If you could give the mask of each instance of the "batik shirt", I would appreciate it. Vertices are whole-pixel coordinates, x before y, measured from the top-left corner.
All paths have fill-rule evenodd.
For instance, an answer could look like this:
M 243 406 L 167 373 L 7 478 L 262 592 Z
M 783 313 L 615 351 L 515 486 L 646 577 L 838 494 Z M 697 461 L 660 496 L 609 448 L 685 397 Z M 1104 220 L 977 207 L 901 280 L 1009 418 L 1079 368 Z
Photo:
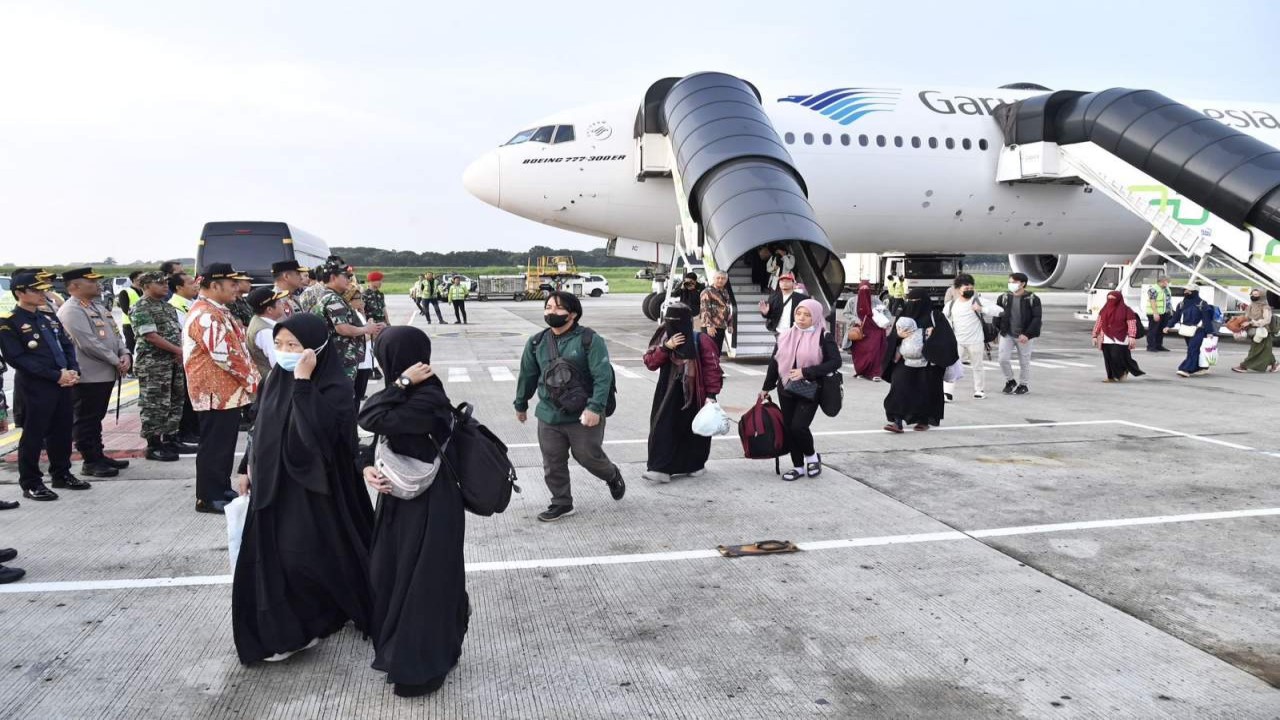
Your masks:
M 355 327 L 362 326 L 354 310 L 340 294 L 326 288 L 326 292 L 322 295 L 314 308 L 313 312 L 325 319 L 329 329 L 329 342 L 342 359 L 343 368 L 348 378 L 354 379 L 364 350 L 363 337 L 346 337 L 339 334 L 335 328 L 344 324 Z
M 250 404 L 260 379 L 246 342 L 245 329 L 230 313 L 227 307 L 201 296 L 192 307 L 182 338 L 183 355 L 189 395 L 195 412 L 234 409 Z

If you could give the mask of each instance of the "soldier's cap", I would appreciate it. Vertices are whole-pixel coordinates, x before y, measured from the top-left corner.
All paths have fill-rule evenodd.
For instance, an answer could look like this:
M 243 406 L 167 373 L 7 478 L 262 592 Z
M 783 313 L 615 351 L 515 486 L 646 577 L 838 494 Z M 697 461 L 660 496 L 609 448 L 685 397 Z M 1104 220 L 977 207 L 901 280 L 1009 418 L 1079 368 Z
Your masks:
M 25 270 L 21 272 L 17 272 L 12 276 L 9 289 L 17 291 L 26 291 L 31 290 L 46 291 L 52 288 L 52 285 L 39 277 L 39 273 L 33 270 Z
M 256 314 L 262 314 L 273 303 L 281 299 L 288 297 L 288 293 L 281 291 L 277 291 L 269 287 L 260 287 L 253 290 L 246 295 L 246 300 Z
M 384 275 L 379 271 L 373 271 L 367 274 L 367 281 L 372 282 L 379 281 L 384 279 Z
M 241 280 L 251 280 L 252 278 L 234 269 L 230 263 L 212 263 L 205 268 L 200 275 L 207 280 L 220 280 L 224 279 Z
M 302 268 L 296 260 L 285 260 L 276 262 L 271 265 L 271 273 L 276 274 L 291 271 L 304 271 L 306 268 Z
M 139 276 L 138 280 L 138 284 L 144 287 L 149 284 L 167 284 L 167 280 L 165 275 L 159 271 L 148 271 Z
M 83 267 L 65 271 L 62 276 L 67 283 L 77 279 L 97 280 L 103 279 L 103 275 L 95 273 L 91 267 Z

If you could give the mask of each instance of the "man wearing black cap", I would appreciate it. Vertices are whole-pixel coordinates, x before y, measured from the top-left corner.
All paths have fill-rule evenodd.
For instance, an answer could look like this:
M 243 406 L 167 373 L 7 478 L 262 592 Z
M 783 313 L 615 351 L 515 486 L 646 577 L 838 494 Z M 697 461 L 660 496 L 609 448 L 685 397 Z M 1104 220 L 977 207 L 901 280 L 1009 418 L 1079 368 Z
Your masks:
M 72 430 L 75 445 L 83 459 L 81 474 L 92 477 L 113 477 L 130 463 L 106 456 L 102 435 L 102 423 L 108 409 L 111 393 L 117 382 L 130 368 L 132 359 L 120 336 L 113 315 L 101 302 L 100 281 L 103 277 L 87 267 L 66 271 L 63 275 L 71 300 L 63 304 L 56 314 L 75 344 L 81 376 L 79 381 L 72 389 L 74 424 Z
M 285 301 L 282 305 L 285 317 L 301 311 L 301 307 L 297 300 L 297 295 L 303 286 L 301 271 L 302 269 L 296 260 L 288 260 L 272 263 L 271 270 L 274 281 L 274 290 L 286 294 Z
M 266 378 L 275 363 L 273 329 L 277 322 L 287 317 L 285 309 L 288 293 L 271 288 L 259 287 L 250 292 L 247 299 L 255 314 L 248 327 L 248 345 L 250 354 L 261 378 Z
M 47 302 L 46 293 L 52 285 L 41 280 L 35 272 L 29 271 L 13 275 L 10 288 L 17 304 L 12 313 L 0 319 L 0 350 L 6 362 L 16 369 L 15 389 L 20 387 L 23 398 L 23 434 L 19 442 L 19 481 L 25 498 L 40 501 L 56 500 L 59 496 L 44 485 L 39 463 L 42 448 L 48 453 L 50 474 L 55 488 L 88 489 L 91 485 L 71 474 L 72 387 L 79 381 L 79 371 L 74 344 L 54 314 L 40 310 Z
M 133 307 L 132 322 L 138 337 L 135 358 L 135 371 L 139 384 L 139 405 L 141 420 L 141 434 L 147 441 L 146 459 L 165 462 L 177 461 L 180 454 L 195 449 L 181 443 L 179 436 L 186 384 L 182 366 L 181 325 L 176 308 L 164 299 L 170 289 L 163 275 L 155 271 L 142 274 L 138 280 L 145 294 Z

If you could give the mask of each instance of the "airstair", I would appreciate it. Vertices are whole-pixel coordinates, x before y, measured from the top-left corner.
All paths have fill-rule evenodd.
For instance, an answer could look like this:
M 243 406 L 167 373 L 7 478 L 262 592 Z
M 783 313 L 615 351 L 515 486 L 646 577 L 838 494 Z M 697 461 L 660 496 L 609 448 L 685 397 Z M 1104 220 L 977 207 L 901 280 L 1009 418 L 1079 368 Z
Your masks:
M 997 171 L 998 182 L 1039 183 L 1085 182 L 1143 219 L 1153 229 L 1142 250 L 1129 267 L 1138 267 L 1147 255 L 1155 255 L 1189 272 L 1194 279 L 1247 303 L 1243 294 L 1221 283 L 1224 270 L 1276 295 L 1280 288 L 1280 151 L 1153 91 L 1116 88 L 1096 93 L 1060 91 L 996 107 L 993 114 L 1006 136 Z
M 758 92 L 750 83 L 727 74 L 710 72 L 660 80 L 650 87 L 638 114 L 635 128 L 637 181 L 670 177 L 680 211 L 680 226 L 674 230 L 676 250 L 666 290 L 671 296 L 685 272 L 696 271 L 707 275 L 722 268 L 730 273 L 735 312 L 726 347 L 732 357 L 768 356 L 775 342 L 756 306 L 764 296 L 750 281 L 749 260 L 758 247 L 768 244 L 786 245 L 796 258 L 796 278 L 830 313 L 844 285 L 844 268 L 808 202 L 805 182 L 765 112 Z

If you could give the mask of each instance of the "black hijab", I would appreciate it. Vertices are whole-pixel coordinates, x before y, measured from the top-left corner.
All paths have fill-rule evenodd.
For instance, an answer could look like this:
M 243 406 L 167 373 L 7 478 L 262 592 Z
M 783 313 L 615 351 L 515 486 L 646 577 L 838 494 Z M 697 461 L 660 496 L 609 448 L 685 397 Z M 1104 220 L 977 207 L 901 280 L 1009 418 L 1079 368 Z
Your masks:
M 945 368 L 955 362 L 957 352 L 954 332 L 945 318 L 935 311 L 927 291 L 922 288 L 916 288 L 909 291 L 902 309 L 890 327 L 886 331 L 886 347 L 882 362 L 882 377 L 886 380 L 890 380 L 894 368 L 897 363 L 897 354 L 901 341 L 896 330 L 897 318 L 906 317 L 912 318 L 921 332 L 929 328 L 935 329 L 924 342 L 925 356 L 934 367 Z
M 367 400 L 358 417 L 359 426 L 387 439 L 388 444 L 394 452 L 428 462 L 434 461 L 437 451 L 429 435 L 443 445 L 452 427 L 451 404 L 438 375 L 403 390 L 393 384 L 408 368 L 417 363 L 429 364 L 431 356 L 431 341 L 421 329 L 410 326 L 394 326 L 383 331 L 375 343 L 374 354 L 384 374 L 385 388 Z
M 697 347 L 694 333 L 692 308 L 688 305 L 680 302 L 670 303 L 665 312 L 663 322 L 650 341 L 650 346 L 656 345 L 677 334 L 684 334 L 685 342 L 673 351 L 676 356 L 686 360 L 697 356 Z
M 384 374 L 384 386 L 388 388 L 410 367 L 417 363 L 429 364 L 431 355 L 431 340 L 421 329 L 410 326 L 393 326 L 383 331 L 375 342 L 374 355 Z M 437 375 L 412 389 L 428 385 L 443 386 Z
M 323 319 L 311 313 L 298 313 L 278 323 L 273 329 L 273 337 L 283 330 L 289 330 L 304 347 L 317 352 L 317 363 L 310 380 L 320 403 L 314 417 L 305 417 L 294 412 L 294 373 L 276 365 L 266 379 L 260 392 L 253 436 L 253 460 L 252 475 L 254 506 L 261 508 L 270 505 L 282 478 L 298 482 L 312 492 L 330 494 L 324 470 L 343 457 L 352 458 L 354 434 L 341 431 L 351 424 L 353 387 L 343 370 L 341 358 L 336 348 L 330 344 L 327 325 Z

